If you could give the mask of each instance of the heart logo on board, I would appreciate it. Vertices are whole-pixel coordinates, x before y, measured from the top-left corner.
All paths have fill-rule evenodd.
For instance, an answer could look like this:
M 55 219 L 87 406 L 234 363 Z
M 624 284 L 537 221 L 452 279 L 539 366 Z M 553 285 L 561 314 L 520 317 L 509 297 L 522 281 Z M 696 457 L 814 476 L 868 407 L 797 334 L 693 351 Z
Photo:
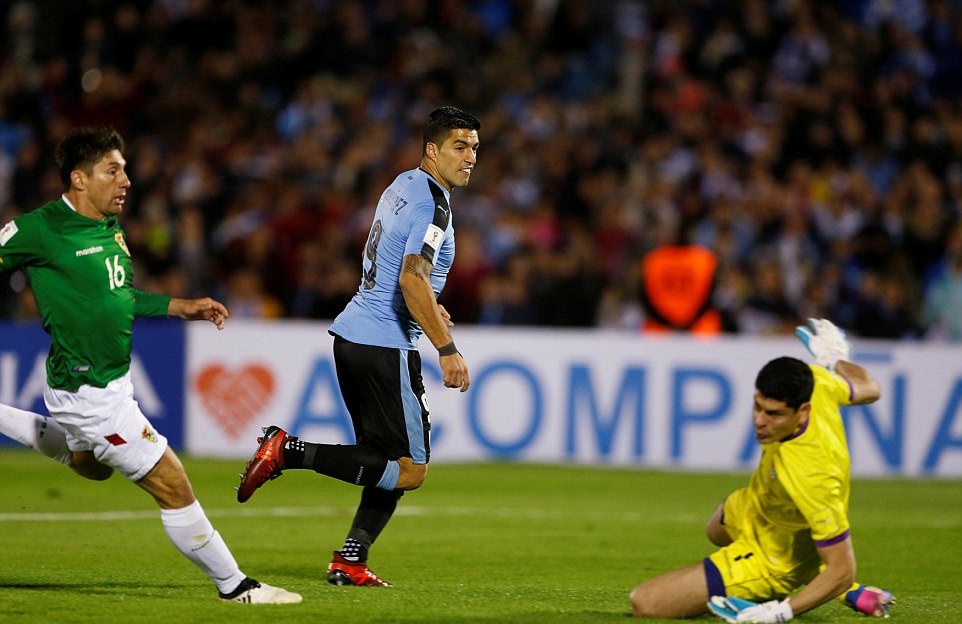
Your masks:
M 228 368 L 219 364 L 213 364 L 202 369 L 196 378 L 195 384 L 205 408 L 229 438 L 236 439 L 264 408 L 273 396 L 275 385 L 274 377 L 270 370 L 263 366 L 255 364 L 246 365 L 238 370 Z

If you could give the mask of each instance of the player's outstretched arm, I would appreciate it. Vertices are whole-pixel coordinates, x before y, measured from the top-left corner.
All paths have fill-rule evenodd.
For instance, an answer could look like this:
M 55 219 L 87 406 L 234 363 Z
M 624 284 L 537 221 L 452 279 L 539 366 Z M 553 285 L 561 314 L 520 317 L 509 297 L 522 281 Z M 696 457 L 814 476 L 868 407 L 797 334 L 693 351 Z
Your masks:
M 862 366 L 846 360 L 839 360 L 835 366 L 835 372 L 847 380 L 851 388 L 851 404 L 867 404 L 877 401 L 881 395 L 881 387 L 878 381 Z
M 221 303 L 209 297 L 193 299 L 187 299 L 171 298 L 168 308 L 168 316 L 173 316 L 188 320 L 203 320 L 210 321 L 220 330 L 224 328 L 224 322 L 230 316 L 227 308 Z
M 872 403 L 881 397 L 881 389 L 879 383 L 865 368 L 851 361 L 851 346 L 844 331 L 827 319 L 809 318 L 807 324 L 796 327 L 795 334 L 815 359 L 815 363 L 840 375 L 848 381 L 852 389 L 851 396 L 851 403 L 856 404 Z
M 829 602 L 852 585 L 855 576 L 856 562 L 854 550 L 851 538 L 847 537 L 843 541 L 825 546 L 817 546 L 818 553 L 824 565 L 818 575 L 790 599 L 793 611 L 796 615 L 810 610 Z

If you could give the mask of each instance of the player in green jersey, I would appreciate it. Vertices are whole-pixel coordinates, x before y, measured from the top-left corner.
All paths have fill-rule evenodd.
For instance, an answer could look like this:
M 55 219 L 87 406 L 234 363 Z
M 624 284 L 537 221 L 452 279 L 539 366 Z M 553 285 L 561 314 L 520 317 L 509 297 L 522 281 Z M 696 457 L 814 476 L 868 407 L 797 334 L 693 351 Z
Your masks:
M 229 310 L 212 298 L 182 299 L 143 292 L 133 287 L 133 265 L 118 220 L 132 183 L 125 170 L 124 139 L 112 128 L 90 127 L 71 131 L 57 147 L 56 158 L 65 191 L 61 197 L 7 223 L 0 231 L 0 270 L 23 268 L 30 281 L 44 328 L 51 338 L 47 362 L 47 384 L 43 394 L 50 418 L 0 405 L 0 432 L 71 466 L 78 474 L 96 480 L 106 479 L 116 470 L 153 496 L 160 508 L 163 527 L 176 548 L 201 569 L 216 584 L 221 600 L 246 603 L 300 603 L 298 594 L 257 582 L 243 573 L 220 535 L 212 526 L 196 498 L 182 464 L 165 439 L 145 417 L 134 398 L 129 367 L 134 316 L 170 316 L 190 320 L 208 320 L 221 330 Z
M 709 611 L 728 622 L 765 624 L 786 622 L 837 597 L 855 611 L 884 618 L 894 599 L 888 591 L 855 583 L 856 560 L 849 522 L 850 461 L 840 406 L 873 403 L 881 397 L 880 383 L 863 367 L 850 361 L 850 347 L 842 331 L 826 319 L 811 319 L 811 329 L 801 326 L 796 333 L 816 359 L 815 365 L 790 357 L 779 357 L 765 364 L 756 376 L 752 424 L 763 453 L 748 485 L 731 493 L 716 510 L 706 528 L 707 537 L 719 549 L 698 563 L 660 575 L 637 586 L 630 595 L 633 614 L 641 617 L 682 618 L 698 616 Z

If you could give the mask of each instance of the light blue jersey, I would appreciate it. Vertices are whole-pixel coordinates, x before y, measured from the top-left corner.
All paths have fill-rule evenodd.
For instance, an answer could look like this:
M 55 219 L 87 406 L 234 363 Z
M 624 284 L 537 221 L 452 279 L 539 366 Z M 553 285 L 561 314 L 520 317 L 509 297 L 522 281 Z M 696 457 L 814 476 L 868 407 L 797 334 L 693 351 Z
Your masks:
M 379 200 L 362 259 L 362 275 L 358 292 L 333 322 L 330 332 L 355 343 L 401 349 L 416 349 L 422 330 L 407 309 L 398 281 L 404 257 L 408 255 L 421 255 L 432 264 L 431 285 L 437 298 L 443 288 L 455 254 L 453 221 L 449 202 L 450 194 L 422 169 L 412 169 L 399 175 L 384 192 Z

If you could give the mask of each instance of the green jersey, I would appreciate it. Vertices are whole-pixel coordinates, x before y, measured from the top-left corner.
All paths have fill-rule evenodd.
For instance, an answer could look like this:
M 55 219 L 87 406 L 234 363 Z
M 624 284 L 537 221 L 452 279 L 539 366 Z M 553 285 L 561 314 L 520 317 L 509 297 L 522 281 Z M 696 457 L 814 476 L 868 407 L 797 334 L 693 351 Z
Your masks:
M 49 203 L 6 224 L 0 232 L 0 271 L 23 268 L 28 276 L 41 317 L 44 330 L 51 336 L 51 342 L 46 364 L 48 386 L 74 392 L 83 384 L 102 387 L 127 373 L 130 363 L 132 327 L 134 316 L 166 316 L 170 297 L 139 291 L 133 288 L 133 265 L 117 217 L 111 217 L 98 221 L 82 216 L 61 199 Z

